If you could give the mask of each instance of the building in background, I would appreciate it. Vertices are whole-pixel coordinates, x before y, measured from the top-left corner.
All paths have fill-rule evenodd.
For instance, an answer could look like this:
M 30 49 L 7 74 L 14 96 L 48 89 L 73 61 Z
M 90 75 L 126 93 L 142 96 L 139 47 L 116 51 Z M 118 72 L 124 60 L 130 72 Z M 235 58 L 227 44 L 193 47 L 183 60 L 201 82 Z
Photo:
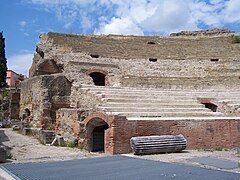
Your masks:
M 8 86 L 11 87 L 19 87 L 21 81 L 23 81 L 25 77 L 23 76 L 25 75 L 19 74 L 18 74 L 15 72 L 11 70 L 7 70 L 7 74 L 6 81 Z

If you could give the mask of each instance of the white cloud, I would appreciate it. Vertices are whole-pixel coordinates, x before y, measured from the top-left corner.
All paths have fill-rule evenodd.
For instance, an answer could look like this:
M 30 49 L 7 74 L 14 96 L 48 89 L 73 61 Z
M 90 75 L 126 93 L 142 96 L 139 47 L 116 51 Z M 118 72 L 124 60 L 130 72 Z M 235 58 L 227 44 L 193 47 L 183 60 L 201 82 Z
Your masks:
M 162 4 L 158 4 L 157 8 L 152 16 L 149 17 L 144 21 L 141 23 L 142 28 L 148 31 L 152 32 L 171 33 L 169 32 L 177 31 L 183 29 L 188 30 L 192 30 L 197 28 L 194 21 L 191 21 L 191 12 L 189 7 L 188 6 L 187 1 L 184 2 L 176 0 L 164 0 L 166 1 L 162 1 Z
M 22 53 L 24 54 L 14 55 L 7 58 L 7 65 L 9 70 L 12 70 L 16 72 L 16 73 L 23 74 L 27 76 L 28 76 L 28 72 L 32 63 L 33 55 L 32 53 Z
M 167 34 L 174 31 L 189 30 L 195 30 L 201 27 L 211 28 L 216 27 L 222 27 L 227 23 L 240 23 L 240 13 L 239 9 L 240 5 L 240 0 L 186 0 L 182 1 L 178 0 L 104 0 L 63 0 L 65 1 L 57 0 L 28 0 L 33 4 L 42 6 L 50 12 L 54 12 L 57 18 L 65 23 L 65 28 L 67 29 L 71 28 L 74 23 L 79 22 L 82 26 L 78 28 L 84 30 L 92 29 L 92 32 L 100 34 L 102 33 L 107 34 L 131 34 L 140 35 L 144 33 L 163 34 Z
M 23 28 L 26 27 L 27 23 L 26 21 L 19 21 L 18 23 L 22 29 Z
M 209 0 L 210 3 L 214 5 L 219 4 L 221 4 L 225 2 L 225 0 Z
M 111 21 L 111 22 L 108 23 L 102 26 L 99 30 L 94 33 L 99 34 L 117 34 L 134 35 L 143 35 L 143 33 L 141 29 L 133 22 L 128 18 L 121 18 L 123 19 L 113 17 Z
M 233 23 L 235 22 L 240 23 L 240 1 L 238 0 L 231 0 L 226 2 L 226 7 L 224 11 L 224 21 L 228 23 Z
M 216 4 L 207 4 L 207 3 L 203 1 L 198 1 L 200 2 L 192 2 L 190 5 L 191 16 L 196 24 L 197 25 L 201 23 L 207 26 L 212 27 L 220 27 L 223 25 L 222 22 L 222 10 L 224 5 L 222 3 Z M 215 3 L 217 2 L 213 2 L 211 3 Z

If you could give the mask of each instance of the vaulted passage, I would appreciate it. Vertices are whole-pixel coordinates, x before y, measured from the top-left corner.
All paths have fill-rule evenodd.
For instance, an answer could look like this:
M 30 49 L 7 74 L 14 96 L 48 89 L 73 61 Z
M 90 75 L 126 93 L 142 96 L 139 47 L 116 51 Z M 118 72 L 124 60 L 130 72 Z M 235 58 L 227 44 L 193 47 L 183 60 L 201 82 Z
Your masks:
M 95 152 L 104 152 L 105 150 L 105 136 L 106 132 L 105 132 L 109 127 L 107 123 L 102 119 L 98 118 L 94 118 L 90 120 L 86 127 L 88 136 L 88 146 L 90 151 Z
M 93 79 L 94 84 L 97 86 L 105 86 L 105 77 L 106 75 L 102 73 L 98 72 L 93 72 L 88 75 Z
M 210 103 L 201 103 L 205 105 L 205 108 L 207 108 L 213 111 L 214 112 L 218 111 L 217 110 L 217 105 Z
M 108 127 L 108 125 L 106 124 L 101 126 L 96 127 L 93 129 L 92 140 L 93 140 L 92 147 L 92 152 L 104 152 L 104 143 L 105 135 L 105 131 Z

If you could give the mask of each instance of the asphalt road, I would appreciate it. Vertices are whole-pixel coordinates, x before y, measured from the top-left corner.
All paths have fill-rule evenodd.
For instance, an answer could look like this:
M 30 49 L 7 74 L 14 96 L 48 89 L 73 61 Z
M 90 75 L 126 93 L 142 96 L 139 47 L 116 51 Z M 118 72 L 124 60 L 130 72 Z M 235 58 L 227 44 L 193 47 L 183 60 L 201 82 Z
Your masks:
M 35 163 L 13 164 L 6 164 L 0 167 L 8 171 L 14 175 L 16 179 L 37 180 L 94 180 L 92 179 L 101 180 L 147 180 L 157 180 L 161 179 L 166 180 L 225 180 L 240 180 L 240 174 L 207 169 L 185 165 L 166 163 L 157 161 L 145 160 L 122 156 L 110 156 L 108 157 L 97 158 L 74 160 L 67 161 L 49 162 Z

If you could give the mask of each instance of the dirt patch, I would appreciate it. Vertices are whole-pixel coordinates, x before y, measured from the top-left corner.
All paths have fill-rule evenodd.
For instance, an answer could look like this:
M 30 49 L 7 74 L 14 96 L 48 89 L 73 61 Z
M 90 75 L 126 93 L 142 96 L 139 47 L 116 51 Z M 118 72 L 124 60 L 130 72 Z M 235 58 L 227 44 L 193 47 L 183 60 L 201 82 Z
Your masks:
M 99 156 L 106 156 L 106 154 L 100 153 L 92 153 L 78 149 L 78 148 L 61 147 L 53 146 L 48 146 L 41 144 L 38 140 L 34 138 L 29 136 L 25 136 L 15 131 L 12 131 L 12 129 L 5 128 L 1 128 L 0 131 L 0 140 L 1 144 L 2 144 L 8 148 L 11 154 L 11 159 L 9 159 L 9 162 L 19 163 L 28 162 L 52 161 L 65 160 L 70 160 L 74 159 L 87 158 Z

